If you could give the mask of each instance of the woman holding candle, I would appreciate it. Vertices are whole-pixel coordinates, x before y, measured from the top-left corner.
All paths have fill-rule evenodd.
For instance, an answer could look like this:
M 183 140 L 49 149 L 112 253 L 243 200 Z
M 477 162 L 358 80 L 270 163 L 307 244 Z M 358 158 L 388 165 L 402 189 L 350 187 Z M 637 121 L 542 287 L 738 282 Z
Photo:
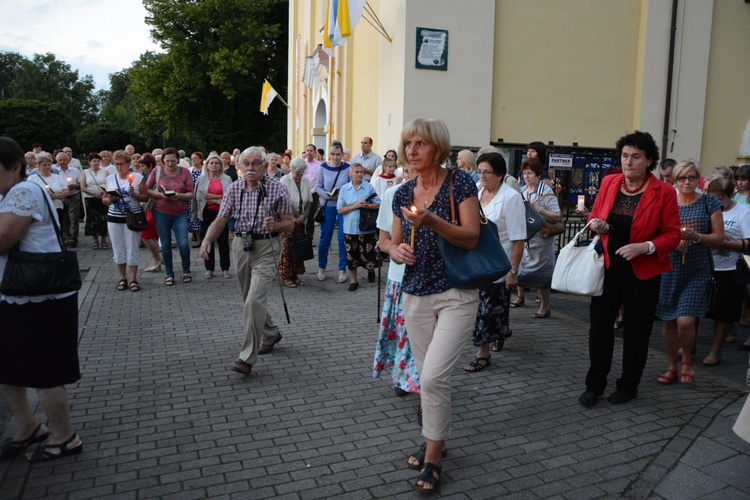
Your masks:
M 603 295 L 591 298 L 589 341 L 590 368 L 586 377 L 586 391 L 578 398 L 581 405 L 588 407 L 595 405 L 607 386 L 614 348 L 614 321 L 622 303 L 624 310 L 622 375 L 616 382 L 617 389 L 607 399 L 612 404 L 626 403 L 635 397 L 646 362 L 662 274 L 671 270 L 670 254 L 680 243 L 680 221 L 674 188 L 653 176 L 652 172 L 658 163 L 659 155 L 658 147 L 650 134 L 637 131 L 618 139 L 616 146 L 621 158 L 622 174 L 612 174 L 602 178 L 600 189 L 589 219 L 589 229 L 601 235 L 605 268 Z
M 449 437 L 451 422 L 451 392 L 450 375 L 473 328 L 479 302 L 477 290 L 455 289 L 448 283 L 445 264 L 437 245 L 438 235 L 460 248 L 473 249 L 479 242 L 479 208 L 476 185 L 466 172 L 447 170 L 441 166 L 450 155 L 450 138 L 445 122 L 433 119 L 416 119 L 406 124 L 401 134 L 399 157 L 406 158 L 415 177 L 396 191 L 392 206 L 395 215 L 390 242 L 383 245 L 393 262 L 406 265 L 402 284 L 404 316 L 409 329 L 409 338 L 419 374 L 423 412 L 423 435 L 426 441 L 415 454 L 408 458 L 408 467 L 421 470 L 414 488 L 421 493 L 432 493 L 438 489 L 442 473 L 441 460 L 446 455 L 445 440 Z M 453 196 L 460 225 L 451 224 L 450 191 L 451 183 L 453 187 Z
M 152 210 L 162 249 L 162 260 L 165 266 L 166 277 L 165 286 L 174 286 L 174 274 L 171 244 L 171 233 L 174 232 L 182 263 L 183 274 L 182 283 L 188 283 L 192 281 L 192 276 L 190 270 L 190 248 L 187 240 L 188 226 L 188 202 L 194 198 L 194 186 L 192 177 L 188 170 L 178 166 L 178 154 L 175 148 L 170 147 L 164 150 L 162 156 L 164 167 L 155 169 L 148 178 L 147 185 L 150 196 L 156 200 Z
M 91 153 L 88 157 L 88 161 L 90 168 L 83 171 L 81 178 L 81 190 L 83 193 L 86 210 L 86 214 L 85 235 L 92 236 L 94 241 L 92 245 L 93 250 L 99 249 L 99 240 L 101 237 L 101 248 L 105 250 L 109 249 L 106 241 L 107 235 L 107 215 L 108 207 L 103 204 L 102 200 L 104 193 L 100 186 L 105 185 L 108 174 L 105 170 L 101 168 L 101 156 L 97 153 Z
M 107 215 L 107 225 L 113 252 L 113 257 L 117 267 L 120 279 L 117 285 L 117 290 L 124 291 L 129 285 L 131 292 L 139 292 L 140 288 L 137 278 L 137 274 L 139 262 L 139 250 L 140 232 L 129 229 L 126 223 L 126 211 L 137 213 L 143 212 L 140 203 L 149 199 L 146 189 L 145 179 L 139 174 L 129 173 L 131 159 L 129 154 L 122 150 L 118 150 L 113 154 L 114 162 L 118 172 L 107 177 L 106 182 L 106 191 L 117 191 L 120 196 L 112 196 L 105 194 L 102 199 L 103 204 L 109 207 Z M 129 284 L 126 276 L 126 265 L 130 274 Z
M 663 336 L 668 363 L 667 370 L 657 378 L 658 382 L 665 385 L 673 384 L 677 379 L 678 349 L 682 348 L 679 381 L 684 384 L 693 382 L 695 375 L 691 354 L 696 334 L 696 318 L 704 317 L 707 311 L 713 264 L 710 247 L 716 247 L 724 243 L 724 225 L 720 202 L 714 195 L 695 192 L 700 175 L 698 164 L 693 160 L 685 160 L 675 165 L 672 175 L 678 190 L 677 198 L 682 229 L 682 239 L 678 247 L 670 256 L 673 270 L 663 275 L 656 314 L 663 321 Z
M 37 155 L 37 162 L 38 172 L 29 177 L 29 181 L 37 184 L 49 192 L 53 205 L 57 212 L 59 218 L 62 220 L 63 205 L 63 201 L 68 195 L 67 182 L 63 179 L 61 175 L 52 173 L 52 158 L 50 154 L 45 151 Z

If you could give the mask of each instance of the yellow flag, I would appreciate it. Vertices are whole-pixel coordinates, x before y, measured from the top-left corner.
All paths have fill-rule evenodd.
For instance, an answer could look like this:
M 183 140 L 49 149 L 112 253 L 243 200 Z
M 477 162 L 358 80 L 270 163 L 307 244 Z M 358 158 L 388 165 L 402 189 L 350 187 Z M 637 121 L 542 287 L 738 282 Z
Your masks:
M 262 94 L 260 106 L 260 110 L 263 114 L 268 115 L 268 109 L 271 103 L 278 94 L 268 82 L 264 81 L 262 89 Z

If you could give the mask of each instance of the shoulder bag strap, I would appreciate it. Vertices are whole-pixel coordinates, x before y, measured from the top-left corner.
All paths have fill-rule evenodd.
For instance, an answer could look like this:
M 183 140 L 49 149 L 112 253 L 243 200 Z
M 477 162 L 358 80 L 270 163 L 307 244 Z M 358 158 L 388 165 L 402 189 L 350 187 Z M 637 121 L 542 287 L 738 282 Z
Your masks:
M 450 222 L 454 225 L 460 225 L 456 217 L 455 204 L 453 188 L 454 173 L 452 172 L 450 173 L 449 188 L 449 200 L 451 215 L 451 220 Z
M 47 194 L 42 187 L 37 185 L 42 191 L 44 201 L 48 211 L 52 223 L 54 227 L 58 242 L 62 251 L 66 250 L 61 230 L 57 222 L 55 215 L 52 211 L 47 195 Z

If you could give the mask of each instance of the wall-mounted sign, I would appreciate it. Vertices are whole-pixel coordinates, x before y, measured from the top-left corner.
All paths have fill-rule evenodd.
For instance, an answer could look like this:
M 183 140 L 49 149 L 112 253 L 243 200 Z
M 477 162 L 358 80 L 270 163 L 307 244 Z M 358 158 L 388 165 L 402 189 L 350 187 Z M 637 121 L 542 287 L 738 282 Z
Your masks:
M 419 69 L 426 69 L 447 71 L 448 61 L 448 31 L 439 29 L 423 28 L 417 27 L 416 61 L 415 67 Z
M 573 165 L 573 156 L 566 154 L 549 154 L 549 167 L 556 170 L 571 170 Z

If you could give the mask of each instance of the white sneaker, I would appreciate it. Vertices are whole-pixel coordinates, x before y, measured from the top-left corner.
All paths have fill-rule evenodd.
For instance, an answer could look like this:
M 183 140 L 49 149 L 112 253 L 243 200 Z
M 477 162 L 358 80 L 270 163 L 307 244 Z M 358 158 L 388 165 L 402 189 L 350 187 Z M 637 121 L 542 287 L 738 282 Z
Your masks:
M 317 279 L 320 281 L 325 281 L 326 278 L 324 269 L 319 269 L 317 273 Z
M 205 274 L 205 278 L 208 279 L 212 279 L 213 277 L 213 271 L 206 271 Z
M 226 271 L 223 271 L 223 276 L 226 280 L 227 279 L 231 278 L 231 275 L 229 271 L 228 270 L 224 270 Z
M 339 271 L 338 279 L 338 283 L 343 283 L 347 281 L 347 273 L 344 271 Z

